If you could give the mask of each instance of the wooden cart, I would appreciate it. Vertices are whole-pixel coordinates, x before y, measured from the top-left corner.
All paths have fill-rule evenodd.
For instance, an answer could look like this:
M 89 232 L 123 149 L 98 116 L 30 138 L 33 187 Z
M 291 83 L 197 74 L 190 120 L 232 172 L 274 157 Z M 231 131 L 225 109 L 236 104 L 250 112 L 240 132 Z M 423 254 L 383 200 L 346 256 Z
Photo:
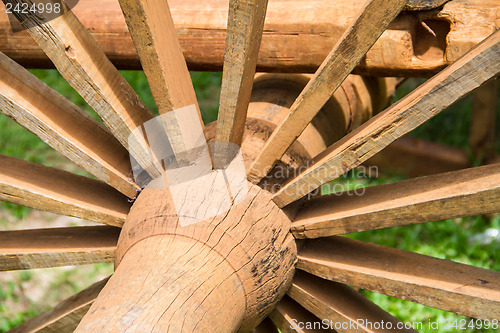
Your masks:
M 397 140 L 500 73 L 499 2 L 456 0 L 421 12 L 405 0 L 325 1 L 231 0 L 228 7 L 220 1 L 168 1 L 152 0 L 119 0 L 125 22 L 115 1 L 81 1 L 71 12 L 62 1 L 50 1 L 61 4 L 64 14 L 50 19 L 38 12 L 14 13 L 26 31 L 12 32 L 13 23 L 5 14 L 0 22 L 0 110 L 97 178 L 96 180 L 6 156 L 0 156 L 0 199 L 10 202 L 108 225 L 104 226 L 2 232 L 0 236 L 0 270 L 10 270 L 84 264 L 115 260 L 115 273 L 13 330 L 23 332 L 239 332 L 308 332 L 294 324 L 328 319 L 336 331 L 376 332 L 388 330 L 388 324 L 399 331 L 414 331 L 348 286 L 354 286 L 476 318 L 494 320 L 500 318 L 500 273 L 338 236 L 349 233 L 496 212 L 500 209 L 500 164 L 491 164 L 371 187 L 361 195 L 317 195 L 315 189 L 367 161 L 396 140 L 400 153 L 405 142 Z M 206 141 L 240 146 L 246 163 L 248 195 L 221 215 L 187 226 L 180 225 L 170 189 L 143 189 L 133 180 L 129 154 L 147 164 L 147 151 L 128 144 L 132 132 L 154 117 L 115 68 L 143 68 L 159 111 L 163 115 L 187 106 L 198 108 L 188 69 L 224 69 L 218 121 L 204 127 Z M 102 118 L 104 127 L 18 65 L 46 67 L 54 66 Z M 396 80 L 349 75 L 353 73 L 386 76 L 434 76 L 400 101 L 388 107 Z M 167 126 L 172 151 L 184 151 L 189 130 L 181 116 L 173 119 Z M 232 160 L 225 150 L 212 151 L 214 169 L 224 168 Z M 468 165 L 453 159 L 436 171 L 456 170 Z M 313 72 L 313 75 L 258 74 L 254 81 L 256 70 L 271 72 Z M 360 321 L 386 324 L 385 328 L 373 329 Z M 24 4 L 23 0 L 3 0 L 7 4 Z M 200 116 L 193 126 L 203 126 Z

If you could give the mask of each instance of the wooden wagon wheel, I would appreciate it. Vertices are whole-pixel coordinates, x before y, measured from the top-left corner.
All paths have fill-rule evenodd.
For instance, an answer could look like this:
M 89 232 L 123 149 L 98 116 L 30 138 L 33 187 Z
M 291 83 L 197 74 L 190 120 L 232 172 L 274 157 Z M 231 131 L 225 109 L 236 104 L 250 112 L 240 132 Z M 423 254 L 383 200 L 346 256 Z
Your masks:
M 0 167 L 0 198 L 15 203 L 110 225 L 106 226 L 2 232 L 0 269 L 23 269 L 105 261 L 113 256 L 119 229 L 109 226 L 123 227 L 116 248 L 115 273 L 13 331 L 70 331 L 78 325 L 77 332 L 148 331 L 224 332 L 249 331 L 262 321 L 257 331 L 305 331 L 291 328 L 292 320 L 310 322 L 326 318 L 336 324 L 336 331 L 352 331 L 350 324 L 361 318 L 397 328 L 400 322 L 346 285 L 359 287 L 476 318 L 495 320 L 500 317 L 500 273 L 341 237 L 347 233 L 499 211 L 500 207 L 500 166 L 496 164 L 368 188 L 364 196 L 313 196 L 307 200 L 301 199 L 321 185 L 342 175 L 488 80 L 500 74 L 500 34 L 499 30 L 396 104 L 392 105 L 305 163 L 299 174 L 288 179 L 273 193 L 265 189 L 263 177 L 273 179 L 283 160 L 295 165 L 308 154 L 292 148 L 295 141 L 407 2 L 403 0 L 369 0 L 344 34 L 262 147 L 255 147 L 259 133 L 248 131 L 247 112 L 267 0 L 230 1 L 221 100 L 217 128 L 207 126 L 206 136 L 216 142 L 241 145 L 248 162 L 249 195 L 220 216 L 187 226 L 180 225 L 170 190 L 142 190 L 131 208 L 126 197 L 135 198 L 141 189 L 131 178 L 129 152 L 143 164 L 149 163 L 143 149 L 129 146 L 128 138 L 134 130 L 153 117 L 69 9 L 60 1 L 65 15 L 50 19 L 39 13 L 15 13 L 60 72 L 102 118 L 106 128 L 85 115 L 81 110 L 4 55 L 0 55 L 0 102 L 2 111 L 100 180 L 94 180 L 2 155 Z M 197 103 L 166 0 L 120 0 L 121 6 L 161 115 Z M 180 137 L 169 137 L 174 151 L 182 149 L 185 120 L 173 117 L 168 127 Z M 213 160 L 215 167 L 224 167 L 231 160 L 225 149 L 214 149 Z M 359 324 L 356 331 L 385 331 Z M 3 0 L 14 5 L 26 2 Z M 402 326 L 398 331 L 413 331 Z

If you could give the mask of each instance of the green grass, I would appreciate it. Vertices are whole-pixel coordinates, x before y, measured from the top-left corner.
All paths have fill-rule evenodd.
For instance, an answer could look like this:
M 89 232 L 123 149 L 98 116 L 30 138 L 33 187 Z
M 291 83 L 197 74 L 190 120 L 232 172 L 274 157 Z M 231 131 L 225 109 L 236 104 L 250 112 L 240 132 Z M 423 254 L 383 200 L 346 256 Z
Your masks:
M 498 242 L 484 245 L 474 241 L 472 236 L 483 232 L 489 228 L 500 228 L 500 219 L 497 215 L 492 220 L 482 216 L 434 222 L 358 233 L 346 236 L 366 241 L 494 270 L 500 271 L 500 246 Z M 0 153 L 52 166 L 70 163 L 35 136 L 24 129 L 5 116 L 0 115 Z M 468 150 L 467 141 L 471 110 L 471 98 L 467 97 L 414 131 L 412 135 Z M 22 271 L 16 273 L 11 280 L 0 284 L 0 331 L 5 331 L 45 309 L 42 304 L 32 304 L 22 287 L 36 280 L 36 272 Z M 441 322 L 464 318 L 457 315 L 367 291 L 360 290 L 370 299 L 405 322 Z M 204 121 L 207 123 L 216 120 L 221 79 L 221 73 L 191 73 Z M 61 271 L 56 273 L 51 285 L 52 290 L 65 290 L 65 294 L 71 294 L 85 287 L 85 282 L 95 280 L 95 275 L 110 271 L 112 267 L 108 264 L 100 264 L 84 271 Z M 100 119 L 75 91 L 53 70 L 32 70 L 33 73 L 94 117 Z M 358 173 L 351 173 L 331 183 L 342 185 L 349 189 L 395 181 L 402 178 L 394 175 L 374 179 Z M 121 71 L 124 76 L 151 110 L 158 113 L 144 74 L 136 71 Z M 31 211 L 27 208 L 2 202 L 0 210 L 19 220 L 25 218 Z M 401 98 L 422 81 L 418 80 L 408 80 L 398 90 L 395 99 Z M 0 226 L 7 227 L 7 221 L 0 216 Z M 493 332 L 494 330 L 469 330 L 465 332 Z M 445 330 L 441 327 L 438 332 L 452 332 L 457 330 Z M 5 304 L 14 305 L 15 312 Z M 424 326 L 423 332 L 432 332 Z M 24 305 L 20 311 L 17 305 Z M 13 230 L 16 225 L 8 225 Z M 500 140 L 498 146 L 500 152 Z
M 9 272 L 2 274 L 9 274 L 10 280 L 6 281 L 0 274 L 0 332 L 5 332 L 30 318 L 35 316 L 43 311 L 50 309 L 50 304 L 57 304 L 57 302 L 70 296 L 89 286 L 93 282 L 110 275 L 113 271 L 113 265 L 110 263 L 99 263 L 99 264 L 79 266 L 75 268 L 68 267 Z

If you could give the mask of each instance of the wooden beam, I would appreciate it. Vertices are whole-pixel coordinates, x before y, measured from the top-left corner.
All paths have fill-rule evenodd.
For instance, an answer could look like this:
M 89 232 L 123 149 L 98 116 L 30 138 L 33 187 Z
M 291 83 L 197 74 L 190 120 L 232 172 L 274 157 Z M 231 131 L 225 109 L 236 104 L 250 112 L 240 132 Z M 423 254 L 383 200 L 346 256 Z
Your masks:
M 131 173 L 131 166 L 128 152 L 120 144 L 104 127 L 64 97 L 52 89 L 29 72 L 0 52 L 0 111 L 39 137 L 53 148 L 84 169 L 115 188 L 129 197 L 135 196 L 140 188 L 129 177 Z
M 102 182 L 61 170 L 40 165 L 0 154 L 0 199 L 17 204 L 55 213 L 84 219 L 95 222 L 116 226 L 123 225 L 131 205 L 126 197 Z
M 243 1 L 231 0 L 229 4 L 228 22 L 226 36 L 224 63 L 216 136 L 215 142 L 229 142 L 237 145 L 241 145 L 255 72 L 258 55 L 261 41 L 268 2 L 267 0 L 251 0 Z M 221 159 L 226 162 L 225 151 L 216 150 L 214 154 L 216 160 Z
M 499 17 L 497 0 L 454 0 L 447 3 L 439 10 L 411 12 L 405 12 L 392 23 L 356 69 L 359 74 L 391 76 L 429 76 L 455 60 L 495 30 Z M 260 54 L 257 64 L 258 71 L 314 73 L 354 18 L 352 14 L 359 10 L 363 4 L 362 0 L 341 0 L 337 1 L 319 0 L 274 0 L 269 5 Z M 170 0 L 169 3 L 184 55 L 191 70 L 222 70 L 224 54 L 225 32 L 227 21 L 228 1 L 218 0 L 207 0 L 202 2 L 194 0 Z M 73 11 L 114 64 L 121 69 L 140 69 L 140 61 L 116 0 L 80 0 Z M 0 12 L 0 50 L 24 66 L 31 67 L 52 67 L 52 63 L 25 31 L 13 33 L 9 20 L 3 8 Z M 435 34 L 424 28 L 421 22 L 425 22 Z
M 437 75 L 427 81 L 404 98 L 368 121 L 345 137 L 314 158 L 314 163 L 280 189 L 274 196 L 274 201 L 282 207 L 302 197 L 323 184 L 336 178 L 365 161 L 395 140 L 434 116 L 482 84 L 500 73 L 500 62 L 497 57 L 500 52 L 500 31 L 497 31 L 476 47 Z
M 98 295 L 101 290 L 104 286 L 109 278 L 107 278 L 94 284 L 80 292 L 66 299 L 58 304 L 53 308 L 23 323 L 8 332 L 11 333 L 44 332 L 73 332 L 82 318 L 87 312 L 91 305 Z
M 62 2 L 62 9 L 66 14 L 50 19 L 51 14 L 29 12 L 25 14 L 21 12 L 14 12 L 14 14 L 37 43 L 52 61 L 60 73 L 68 82 L 100 116 L 105 124 L 122 145 L 127 148 L 136 160 L 147 169 L 151 162 L 147 150 L 140 146 L 133 145 L 129 146 L 129 139 L 133 131 L 145 122 L 154 117 L 128 83 L 111 63 L 95 41 L 78 19 Z M 4 3 L 21 4 L 26 3 L 26 0 L 3 0 Z
M 103 262 L 112 262 L 115 257 L 115 251 L 120 229 L 114 227 L 98 226 L 94 227 L 75 227 L 6 231 L 0 231 L 0 271 L 32 269 L 65 266 L 82 265 Z
M 500 211 L 500 164 L 491 165 L 391 183 L 367 188 L 359 196 L 348 192 L 320 196 L 306 202 L 306 206 L 298 212 L 291 229 L 296 238 L 314 238 L 383 228 L 418 223 L 468 216 L 491 213 Z
M 306 241 L 298 256 L 297 268 L 322 278 L 381 293 L 410 301 L 475 318 L 488 319 L 497 319 L 500 315 L 500 273 L 493 271 L 435 258 L 401 250 L 363 242 L 343 237 L 333 237 Z
M 277 304 L 276 308 L 269 316 L 281 333 L 311 333 L 324 332 L 326 331 L 321 329 L 321 321 L 289 297 L 285 295 L 282 300 Z M 312 326 L 316 325 L 318 328 L 310 328 L 304 327 L 308 324 Z M 305 326 L 300 328 L 299 323 Z
M 368 0 L 350 27 L 347 29 L 291 107 L 290 112 L 283 122 L 275 129 L 261 152 L 253 163 L 248 174 L 249 179 L 257 184 L 272 168 L 304 130 L 323 106 L 351 72 L 361 59 L 373 45 L 390 23 L 399 13 L 406 4 L 406 0 L 391 1 L 381 0 Z
M 416 330 L 405 327 L 403 322 L 382 309 L 362 295 L 355 291 L 349 286 L 319 278 L 301 271 L 298 271 L 294 277 L 292 285 L 287 293 L 290 297 L 309 311 L 319 318 L 327 320 L 337 332 L 368 332 L 372 333 L 392 331 L 397 332 L 417 332 Z M 380 326 L 382 322 L 384 325 Z

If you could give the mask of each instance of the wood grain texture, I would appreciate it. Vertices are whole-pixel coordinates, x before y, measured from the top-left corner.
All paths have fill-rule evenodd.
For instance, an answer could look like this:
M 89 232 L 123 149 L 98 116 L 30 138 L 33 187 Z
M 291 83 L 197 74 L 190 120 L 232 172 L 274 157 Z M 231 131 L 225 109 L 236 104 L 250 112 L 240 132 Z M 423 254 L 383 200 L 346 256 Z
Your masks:
M 131 206 L 126 197 L 107 185 L 99 181 L 64 171 L 29 162 L 0 154 L 0 199 L 9 202 L 59 214 L 80 218 L 95 222 L 116 226 L 122 226 Z
M 133 41 L 139 55 L 143 69 L 146 75 L 154 98 L 160 114 L 194 104 L 198 109 L 198 104 L 190 76 L 179 42 L 167 1 L 155 0 L 143 0 L 139 1 L 127 0 L 119 0 L 120 4 Z
M 284 206 L 302 197 L 328 181 L 335 179 L 344 173 L 368 159 L 392 142 L 434 116 L 483 83 L 500 73 L 500 31 L 497 31 L 476 47 L 437 75 L 427 81 L 404 98 L 376 116 L 314 158 L 312 165 L 308 167 L 298 176 L 283 186 L 273 199 L 280 207 Z
M 363 194 L 358 196 L 351 193 L 333 194 L 318 197 L 306 202 L 306 206 L 299 211 L 292 225 L 292 232 L 296 238 L 314 238 L 419 223 L 491 213 L 500 211 L 500 164 L 480 167 L 381 185 L 366 188 Z
M 476 89 L 473 102 L 473 110 L 472 119 L 470 127 L 469 140 L 470 148 L 477 162 L 485 162 L 487 163 L 493 161 L 496 154 L 495 126 L 498 112 L 498 80 L 493 80 Z
M 447 2 L 440 10 L 412 12 L 406 12 L 397 18 L 375 44 L 355 70 L 360 74 L 391 76 L 430 76 L 455 60 L 498 28 L 499 13 L 497 0 L 456 0 Z M 258 71 L 314 73 L 343 33 L 355 18 L 354 14 L 363 6 L 365 0 L 273 0 L 269 5 L 259 58 L 257 64 Z M 222 71 L 224 56 L 228 6 L 228 1 L 218 0 L 170 0 L 169 4 L 185 58 L 191 70 Z M 140 69 L 140 61 L 116 0 L 81 0 L 73 10 L 112 62 L 120 69 Z M 52 63 L 27 33 L 23 31 L 12 33 L 10 22 L 4 10 L 0 10 L 0 50 L 25 67 L 53 67 Z M 435 36 L 421 25 L 423 21 L 434 28 Z
M 487 319 L 494 319 L 500 317 L 500 273 L 441 259 L 434 258 L 406 251 L 363 242 L 343 237 L 335 236 L 333 237 L 306 241 L 298 256 L 297 268 L 322 278 L 377 292 L 440 309 L 476 318 Z
M 407 1 L 403 0 L 394 1 L 380 0 L 368 0 L 365 6 L 360 10 L 360 14 L 342 36 L 291 107 L 289 114 L 273 133 L 262 151 L 254 162 L 248 174 L 249 179 L 257 184 L 270 170 L 302 132 L 341 84 L 352 71 L 357 64 L 373 45 L 389 24 L 399 13 Z
M 370 332 L 370 333 L 391 331 L 396 332 L 418 332 L 413 329 L 405 328 L 404 323 L 379 307 L 362 295 L 355 291 L 349 286 L 319 278 L 301 271 L 298 271 L 294 277 L 292 285 L 288 291 L 287 294 L 299 304 L 319 318 L 326 319 L 328 323 L 332 323 L 334 329 L 338 332 Z M 375 323 L 385 323 L 383 327 L 377 327 Z
M 243 1 L 231 0 L 229 4 L 228 22 L 227 27 L 224 60 L 224 64 L 218 117 L 216 142 L 230 142 L 237 145 L 241 145 L 255 72 L 268 2 L 267 0 L 247 0 Z M 222 151 L 215 151 L 215 160 L 221 158 L 224 162 L 227 158 Z
M 241 324 L 245 310 L 244 288 L 240 277 L 223 257 L 205 245 L 189 238 L 173 235 L 169 237 L 155 236 L 149 237 L 130 249 L 101 293 L 79 325 L 75 332 L 123 332 L 127 331 L 146 332 L 206 332 L 210 331 L 227 332 L 236 332 Z M 136 266 L 138 261 L 142 262 L 140 269 Z M 145 249 L 151 251 L 146 254 Z
M 120 229 L 113 227 L 98 226 L 94 227 L 76 227 L 5 231 L 0 231 L 0 271 L 32 269 L 41 268 L 90 264 L 102 262 L 110 262 L 114 260 L 117 242 Z
M 140 188 L 130 179 L 131 167 L 128 152 L 120 144 L 101 124 L 94 120 L 79 108 L 5 55 L 0 52 L 0 111 L 39 137 L 53 148 L 84 169 L 128 196 L 133 197 Z
M 111 63 L 95 41 L 78 19 L 66 6 L 62 0 L 50 0 L 54 3 L 60 3 L 65 14 L 46 22 L 45 14 L 33 13 L 24 14 L 18 11 L 14 14 L 41 48 L 47 55 L 61 74 L 68 82 L 100 116 L 105 124 L 124 147 L 129 148 L 128 141 L 132 131 L 154 117 L 128 83 Z M 141 165 L 148 166 L 150 162 L 145 150 L 132 146 L 129 151 Z M 4 0 L 4 3 L 21 4 L 27 2 L 23 0 Z
M 330 330 L 321 329 L 321 321 L 316 317 L 302 307 L 288 296 L 285 296 L 277 305 L 276 307 L 269 316 L 281 333 L 306 333 L 329 332 L 335 332 Z M 299 327 L 299 323 L 304 324 L 309 323 L 311 327 Z
M 82 318 L 87 312 L 91 305 L 107 282 L 109 277 L 94 284 L 80 292 L 66 299 L 58 304 L 53 308 L 23 323 L 8 332 L 11 333 L 21 333 L 34 332 L 45 333 L 68 332 L 73 332 Z
M 289 218 L 270 200 L 270 194 L 253 185 L 247 197 L 222 215 L 186 226 L 180 224 L 169 190 L 144 190 L 135 203 L 121 233 L 115 264 L 115 273 L 80 325 L 78 332 L 103 331 L 110 327 L 146 331 L 155 330 L 177 332 L 200 332 L 215 331 L 219 332 L 250 331 L 266 317 L 286 291 L 293 275 L 296 250 L 295 241 L 289 232 Z M 135 310 L 131 310 L 130 304 L 135 304 Z M 138 262 L 142 263 L 138 270 Z

